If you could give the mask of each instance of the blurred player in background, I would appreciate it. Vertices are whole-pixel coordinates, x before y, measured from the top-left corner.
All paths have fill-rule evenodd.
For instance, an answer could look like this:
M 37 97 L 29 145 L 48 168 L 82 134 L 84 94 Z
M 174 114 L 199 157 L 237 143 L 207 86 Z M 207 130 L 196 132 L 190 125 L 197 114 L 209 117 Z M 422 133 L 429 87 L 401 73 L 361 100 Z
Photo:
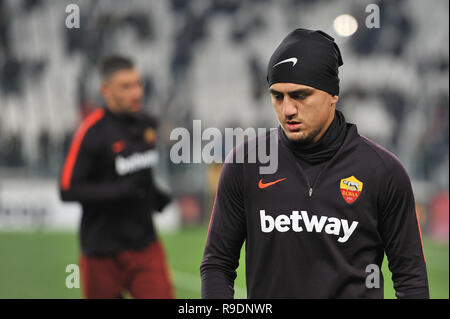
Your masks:
M 156 119 L 141 112 L 143 93 L 140 75 L 129 58 L 118 56 L 109 56 L 101 62 L 101 93 L 104 99 L 105 107 L 94 110 L 81 124 L 75 134 L 63 168 L 60 183 L 61 198 L 65 201 L 76 201 L 81 203 L 83 210 L 80 229 L 81 255 L 80 261 L 83 293 L 86 298 L 121 298 L 126 290 L 134 298 L 174 298 L 163 248 L 158 239 L 152 220 L 152 212 L 162 210 L 170 201 L 170 197 L 156 186 L 152 173 L 152 168 L 158 160 L 158 153 L 156 149 Z
M 272 175 L 260 175 L 258 163 L 225 163 L 222 170 L 201 267 L 202 281 L 202 297 L 207 298 L 233 298 L 233 288 L 242 245 L 245 240 L 247 292 L 249 298 L 383 298 L 384 294 L 381 266 L 386 252 L 397 298 L 429 298 L 428 280 L 412 188 L 406 170 L 393 154 L 358 133 L 356 125 L 346 122 L 343 114 L 335 109 L 339 93 L 338 68 L 343 64 L 340 51 L 333 38 L 321 31 L 297 29 L 287 36 L 272 55 L 268 67 L 268 80 L 274 109 L 280 124 L 278 130 L 271 130 L 278 140 L 278 171 Z

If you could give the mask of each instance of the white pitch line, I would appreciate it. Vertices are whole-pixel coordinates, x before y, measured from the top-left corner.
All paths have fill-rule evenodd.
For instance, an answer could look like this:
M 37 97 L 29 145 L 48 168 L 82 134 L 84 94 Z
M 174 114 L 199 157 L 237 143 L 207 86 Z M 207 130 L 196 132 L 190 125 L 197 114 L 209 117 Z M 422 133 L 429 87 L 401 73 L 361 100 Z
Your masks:
M 197 293 L 201 293 L 201 282 L 200 275 L 196 276 L 189 273 L 172 269 L 172 273 L 175 279 L 175 285 L 183 289 Z M 235 291 L 235 299 L 246 299 L 247 294 L 245 289 L 241 287 L 235 285 L 234 289 Z

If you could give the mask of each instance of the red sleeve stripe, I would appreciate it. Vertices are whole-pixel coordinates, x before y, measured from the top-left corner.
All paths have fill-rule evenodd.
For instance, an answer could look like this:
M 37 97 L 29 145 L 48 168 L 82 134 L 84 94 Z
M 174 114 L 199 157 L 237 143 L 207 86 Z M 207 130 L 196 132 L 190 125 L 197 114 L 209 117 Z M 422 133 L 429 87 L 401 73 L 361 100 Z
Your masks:
M 420 239 L 422 250 L 424 260 L 426 263 L 426 261 L 423 245 L 423 241 L 422 236 L 420 223 L 418 214 L 417 209 L 417 208 L 415 209 L 416 215 L 416 216 L 418 227 L 420 238 Z
M 90 128 L 104 116 L 104 109 L 97 109 L 90 114 L 81 124 L 77 130 L 74 137 L 65 162 L 61 177 L 61 186 L 62 190 L 68 190 L 70 187 L 72 176 L 73 171 L 81 144 L 85 135 Z

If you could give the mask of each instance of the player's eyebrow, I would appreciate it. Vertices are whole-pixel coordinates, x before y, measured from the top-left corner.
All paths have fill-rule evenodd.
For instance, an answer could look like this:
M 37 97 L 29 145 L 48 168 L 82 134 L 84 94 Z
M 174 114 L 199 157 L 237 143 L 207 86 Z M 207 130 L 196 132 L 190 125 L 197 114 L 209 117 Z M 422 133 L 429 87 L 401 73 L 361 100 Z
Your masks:
M 290 95 L 309 95 L 313 94 L 314 90 L 312 89 L 302 89 L 294 91 L 286 92 Z
M 286 92 L 287 94 L 291 96 L 294 95 L 309 95 L 313 94 L 313 90 L 311 89 L 300 89 L 298 90 Z M 277 91 L 278 90 L 270 89 L 270 93 L 273 95 L 284 95 L 285 93 Z
M 281 95 L 284 94 L 280 92 L 273 89 L 271 89 L 269 90 L 272 95 Z

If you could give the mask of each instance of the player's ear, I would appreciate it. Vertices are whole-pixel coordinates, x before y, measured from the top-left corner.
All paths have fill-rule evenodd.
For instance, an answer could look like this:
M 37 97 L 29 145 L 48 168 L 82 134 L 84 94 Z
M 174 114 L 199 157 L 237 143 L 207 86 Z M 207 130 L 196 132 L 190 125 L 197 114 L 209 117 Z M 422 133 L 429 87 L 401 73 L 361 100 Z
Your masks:
M 102 81 L 100 89 L 101 93 L 101 94 L 103 97 L 103 98 L 107 99 L 109 95 L 109 87 L 107 81 Z
M 336 102 L 337 104 L 339 98 L 338 95 L 332 95 L 331 98 L 331 106 L 336 105 Z

